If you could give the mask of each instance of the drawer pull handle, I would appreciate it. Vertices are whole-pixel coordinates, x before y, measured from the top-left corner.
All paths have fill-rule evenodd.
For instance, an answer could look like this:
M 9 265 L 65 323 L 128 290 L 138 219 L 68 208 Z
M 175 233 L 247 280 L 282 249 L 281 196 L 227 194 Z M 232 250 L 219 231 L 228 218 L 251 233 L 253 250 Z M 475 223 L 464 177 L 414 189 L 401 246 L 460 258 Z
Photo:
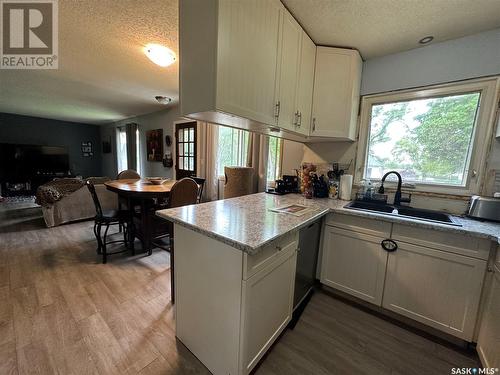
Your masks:
M 382 248 L 388 252 L 393 252 L 397 250 L 398 248 L 398 246 L 396 242 L 390 239 L 386 239 L 381 242 L 381 244 Z
M 276 249 L 279 251 L 283 250 L 282 249 L 282 247 L 280 246 L 276 246 Z

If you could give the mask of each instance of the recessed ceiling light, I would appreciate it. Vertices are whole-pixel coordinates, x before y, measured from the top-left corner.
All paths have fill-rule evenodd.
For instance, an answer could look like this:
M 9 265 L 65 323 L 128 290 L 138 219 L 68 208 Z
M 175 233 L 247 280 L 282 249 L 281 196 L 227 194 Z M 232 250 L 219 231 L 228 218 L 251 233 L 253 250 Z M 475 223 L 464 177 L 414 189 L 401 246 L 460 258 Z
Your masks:
M 149 44 L 145 46 L 144 51 L 147 57 L 153 62 L 158 65 L 162 67 L 166 67 L 172 64 L 176 59 L 175 53 L 168 48 L 164 46 L 157 44 Z
M 155 98 L 158 102 L 159 103 L 165 105 L 169 104 L 172 100 L 171 98 L 164 96 L 155 96 Z
M 422 44 L 427 44 L 433 41 L 434 37 L 432 36 L 427 36 L 419 40 L 419 43 Z

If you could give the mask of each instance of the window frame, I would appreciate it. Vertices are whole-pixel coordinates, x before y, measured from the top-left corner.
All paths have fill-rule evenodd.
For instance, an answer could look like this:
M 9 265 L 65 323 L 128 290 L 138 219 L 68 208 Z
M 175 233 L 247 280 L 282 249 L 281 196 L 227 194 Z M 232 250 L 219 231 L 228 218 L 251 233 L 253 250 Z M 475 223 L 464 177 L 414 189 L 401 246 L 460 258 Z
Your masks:
M 365 169 L 367 162 L 372 106 L 383 104 L 420 99 L 432 98 L 476 92 L 480 92 L 480 96 L 470 151 L 470 157 L 465 186 L 461 186 L 430 184 L 414 182 L 409 182 L 411 186 L 403 186 L 417 192 L 426 192 L 453 195 L 471 195 L 480 193 L 481 184 L 484 179 L 486 159 L 493 132 L 495 111 L 499 84 L 498 78 L 488 78 L 464 82 L 429 86 L 421 88 L 397 91 L 386 93 L 364 96 L 361 101 L 361 109 L 356 162 L 356 169 L 354 183 L 358 186 L 365 177 Z M 383 184 L 389 188 L 395 188 L 397 183 L 389 180 Z M 482 143 L 485 147 L 477 147 Z M 370 179 L 379 183 L 380 180 Z

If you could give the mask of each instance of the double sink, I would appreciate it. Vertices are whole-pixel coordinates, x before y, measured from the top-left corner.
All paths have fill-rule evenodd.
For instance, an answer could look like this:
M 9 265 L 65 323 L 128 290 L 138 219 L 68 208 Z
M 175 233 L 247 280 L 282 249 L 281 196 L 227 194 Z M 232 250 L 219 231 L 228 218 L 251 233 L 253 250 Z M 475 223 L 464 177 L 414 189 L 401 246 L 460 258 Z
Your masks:
M 455 221 L 453 217 L 443 212 L 399 206 L 395 206 L 387 204 L 376 203 L 360 201 L 352 201 L 344 207 L 349 209 L 376 212 L 391 216 L 411 218 L 413 219 L 425 221 L 456 226 L 461 226 L 461 224 Z

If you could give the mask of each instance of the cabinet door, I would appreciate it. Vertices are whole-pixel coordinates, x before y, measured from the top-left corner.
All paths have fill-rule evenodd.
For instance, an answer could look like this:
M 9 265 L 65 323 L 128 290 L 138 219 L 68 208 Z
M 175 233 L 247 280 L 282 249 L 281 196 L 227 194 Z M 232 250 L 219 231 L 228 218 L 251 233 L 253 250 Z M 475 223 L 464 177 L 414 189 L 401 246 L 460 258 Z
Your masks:
M 311 136 L 333 137 L 345 140 L 354 140 L 356 131 L 361 71 L 361 60 L 357 51 L 345 49 L 322 47 L 316 47 L 316 61 L 311 132 Z
M 316 47 L 315 45 L 305 32 L 302 32 L 302 38 L 299 71 L 299 75 L 296 99 L 296 107 L 299 113 L 298 123 L 295 129 L 298 132 L 309 136 L 311 118 L 314 75 L 316 51 Z
M 278 39 L 280 21 L 280 11 L 284 8 L 278 0 L 219 0 L 217 74 L 217 110 L 229 113 L 260 122 L 275 125 L 275 86 L 277 69 Z
M 296 96 L 299 72 L 300 52 L 300 48 L 302 37 L 302 30 L 300 26 L 286 9 L 282 10 L 282 21 L 280 31 L 279 66 L 278 73 L 278 78 L 276 86 L 277 96 L 276 102 L 278 106 L 278 126 L 290 130 L 295 130 L 295 125 L 298 120 L 296 104 Z
M 472 340 L 473 332 L 476 321 L 478 308 L 486 266 L 486 261 L 467 257 L 420 246 L 398 242 L 398 250 L 389 254 L 383 302 L 383 307 L 468 341 Z
M 478 351 L 484 367 L 500 367 L 500 268 L 495 266 L 491 275 L 491 284 L 488 293 L 485 298 L 485 305 L 480 328 L 478 340 Z
M 374 304 L 381 305 L 384 282 L 384 278 L 387 259 L 387 254 L 380 245 L 383 238 L 332 227 L 325 225 L 325 237 L 323 241 L 323 254 L 321 276 L 321 282 L 326 285 L 337 289 Z
M 279 259 L 267 268 L 262 270 L 247 280 L 243 282 L 243 304 L 242 308 L 243 322 L 241 350 L 242 354 L 241 373 L 245 374 L 249 373 L 288 324 L 292 314 L 296 259 L 296 249 Z

